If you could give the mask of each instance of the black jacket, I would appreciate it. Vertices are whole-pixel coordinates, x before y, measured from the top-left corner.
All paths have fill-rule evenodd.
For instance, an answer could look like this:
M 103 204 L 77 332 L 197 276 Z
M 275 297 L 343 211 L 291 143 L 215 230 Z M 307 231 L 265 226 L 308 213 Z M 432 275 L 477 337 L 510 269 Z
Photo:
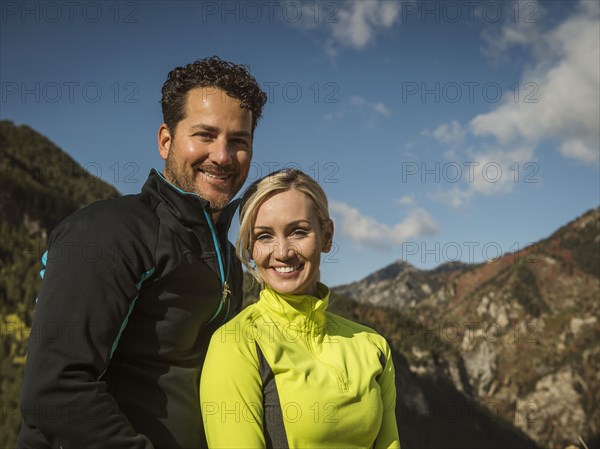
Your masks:
M 51 235 L 43 281 L 35 311 L 21 396 L 22 427 L 18 448 L 206 448 L 198 397 L 199 378 L 210 336 L 216 328 L 240 311 L 242 299 L 242 269 L 226 236 L 237 203 L 224 210 L 215 228 L 206 210 L 206 201 L 196 195 L 179 191 L 153 169 L 140 194 L 94 203 L 76 212 L 61 223 Z M 231 291 L 229 299 L 223 302 L 223 285 L 219 259 Z M 216 250 L 216 238 L 226 254 Z

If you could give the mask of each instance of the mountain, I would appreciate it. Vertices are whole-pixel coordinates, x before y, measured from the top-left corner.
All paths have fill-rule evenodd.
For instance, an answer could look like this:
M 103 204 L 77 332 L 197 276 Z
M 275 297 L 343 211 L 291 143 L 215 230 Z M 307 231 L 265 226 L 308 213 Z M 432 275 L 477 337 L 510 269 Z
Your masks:
M 419 302 L 431 295 L 432 292 L 440 290 L 454 273 L 464 270 L 468 266 L 460 262 L 449 262 L 429 271 L 421 270 L 404 261 L 399 260 L 357 282 L 342 286 L 336 287 L 335 292 L 342 296 L 346 296 L 371 305 L 396 308 L 413 307 Z
M 523 432 L 540 446 L 555 449 L 578 443 L 580 437 L 591 447 L 600 445 L 600 393 L 598 388 L 600 359 L 598 311 L 600 295 L 600 207 L 589 211 L 561 228 L 550 236 L 516 253 L 508 254 L 487 263 L 470 265 L 443 265 L 434 270 L 419 270 L 405 262 L 399 261 L 357 282 L 335 288 L 333 292 L 354 301 L 354 318 L 380 329 L 406 359 L 411 373 L 422 379 L 447 378 L 466 400 L 473 401 Z M 371 305 L 386 306 L 386 312 L 375 315 Z M 393 327 L 389 321 L 397 314 L 402 314 Z
M 2 403 L 2 416 L 0 424 L 0 448 L 15 447 L 17 433 L 20 426 L 20 416 L 18 410 L 18 400 L 26 351 L 27 338 L 31 331 L 33 307 L 40 283 L 39 272 L 41 268 L 40 259 L 47 246 L 47 238 L 54 227 L 64 218 L 79 208 L 96 200 L 119 196 L 116 190 L 88 173 L 63 151 L 46 138 L 25 125 L 17 126 L 9 121 L 0 121 L 0 319 L 2 340 L 0 347 L 0 396 Z

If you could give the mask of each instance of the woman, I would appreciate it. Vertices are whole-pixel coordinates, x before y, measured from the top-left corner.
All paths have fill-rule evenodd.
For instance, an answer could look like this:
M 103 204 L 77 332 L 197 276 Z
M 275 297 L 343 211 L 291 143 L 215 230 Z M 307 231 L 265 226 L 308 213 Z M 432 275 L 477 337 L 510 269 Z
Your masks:
M 395 396 L 394 371 L 389 348 L 384 338 L 371 329 L 326 311 L 330 295 L 329 288 L 319 282 L 320 253 L 331 250 L 334 229 L 324 192 L 312 178 L 297 170 L 286 169 L 253 183 L 242 199 L 237 253 L 247 269 L 263 285 L 259 301 L 245 309 L 213 335 L 201 377 L 200 394 L 204 425 L 210 448 L 314 448 L 400 448 L 395 415 Z

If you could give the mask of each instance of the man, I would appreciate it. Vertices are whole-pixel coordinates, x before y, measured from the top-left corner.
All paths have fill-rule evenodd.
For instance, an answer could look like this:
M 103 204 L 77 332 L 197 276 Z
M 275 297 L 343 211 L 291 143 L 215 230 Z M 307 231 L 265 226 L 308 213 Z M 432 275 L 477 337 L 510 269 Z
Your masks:
M 159 153 L 165 161 L 164 177 L 153 169 L 140 194 L 93 203 L 70 216 L 53 231 L 45 258 L 44 279 L 35 310 L 21 400 L 22 425 L 18 448 L 206 448 L 198 397 L 199 379 L 211 332 L 240 311 L 242 298 L 242 272 L 226 233 L 237 204 L 229 202 L 243 184 L 249 171 L 254 131 L 267 97 L 245 68 L 213 57 L 171 70 L 162 90 L 163 123 L 158 130 Z

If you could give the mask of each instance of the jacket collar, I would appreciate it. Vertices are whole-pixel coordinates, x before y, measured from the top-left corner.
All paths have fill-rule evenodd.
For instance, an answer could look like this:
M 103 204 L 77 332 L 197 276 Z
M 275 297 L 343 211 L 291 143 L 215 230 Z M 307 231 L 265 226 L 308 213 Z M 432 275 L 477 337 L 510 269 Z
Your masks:
M 300 332 L 308 332 L 314 334 L 319 334 L 324 330 L 325 314 L 329 301 L 330 293 L 330 289 L 322 283 L 317 283 L 317 297 L 310 295 L 292 295 L 282 294 L 265 285 L 261 291 L 259 304 L 268 309 L 268 314 L 277 321 L 292 330 Z
M 203 211 L 208 205 L 208 201 L 194 193 L 183 191 L 166 180 L 156 169 L 152 169 L 142 189 L 150 192 L 166 205 L 170 212 L 179 220 L 184 223 L 193 224 L 204 224 L 206 219 Z M 227 232 L 240 201 L 239 199 L 235 199 L 227 205 L 221 213 L 217 224 L 219 227 L 224 226 Z

